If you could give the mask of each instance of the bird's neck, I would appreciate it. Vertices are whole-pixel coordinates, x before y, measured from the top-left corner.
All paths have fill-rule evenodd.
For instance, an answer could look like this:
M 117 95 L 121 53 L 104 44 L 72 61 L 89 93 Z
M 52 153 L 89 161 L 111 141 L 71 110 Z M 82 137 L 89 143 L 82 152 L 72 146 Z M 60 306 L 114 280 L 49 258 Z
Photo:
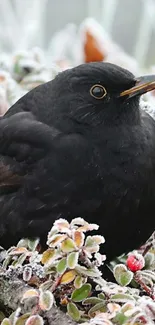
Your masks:
M 141 115 L 140 111 L 141 111 L 138 98 L 135 102 L 135 98 L 134 100 L 129 99 L 131 100 L 123 103 L 120 104 L 122 105 L 117 104 L 117 106 L 111 106 L 109 109 L 109 111 L 105 111 L 104 113 L 103 124 L 108 126 L 125 125 L 125 124 L 130 125 L 135 125 L 139 123 L 140 121 Z

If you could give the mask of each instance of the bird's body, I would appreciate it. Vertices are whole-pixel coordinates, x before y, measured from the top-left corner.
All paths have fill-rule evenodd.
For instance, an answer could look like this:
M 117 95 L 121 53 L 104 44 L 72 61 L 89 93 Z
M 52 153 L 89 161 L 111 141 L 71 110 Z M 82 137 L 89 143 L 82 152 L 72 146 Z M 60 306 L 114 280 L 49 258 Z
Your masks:
M 82 217 L 89 221 L 100 225 L 100 232 L 105 236 L 106 242 L 104 246 L 109 259 L 138 247 L 146 241 L 153 232 L 155 227 L 155 121 L 146 113 L 140 110 L 138 96 L 126 100 L 120 98 L 116 95 L 135 86 L 134 76 L 127 71 L 113 65 L 101 63 L 94 63 L 85 65 L 63 72 L 52 81 L 36 88 L 17 102 L 0 121 L 0 245 L 6 247 L 16 243 L 22 237 L 29 237 L 40 236 L 43 242 L 55 219 L 62 218 L 71 219 L 78 216 Z M 95 98 L 92 89 L 93 85 L 101 86 L 105 93 L 105 98 Z M 114 80 L 111 87 L 110 79 Z

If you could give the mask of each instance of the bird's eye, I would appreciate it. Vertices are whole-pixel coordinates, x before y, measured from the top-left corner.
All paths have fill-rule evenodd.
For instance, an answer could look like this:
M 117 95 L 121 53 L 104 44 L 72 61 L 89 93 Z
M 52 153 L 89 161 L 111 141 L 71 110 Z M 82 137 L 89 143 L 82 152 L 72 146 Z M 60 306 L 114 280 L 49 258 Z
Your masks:
M 105 88 L 101 85 L 100 84 L 96 84 L 92 86 L 90 90 L 90 92 L 91 96 L 97 99 L 101 99 L 106 96 L 107 92 Z

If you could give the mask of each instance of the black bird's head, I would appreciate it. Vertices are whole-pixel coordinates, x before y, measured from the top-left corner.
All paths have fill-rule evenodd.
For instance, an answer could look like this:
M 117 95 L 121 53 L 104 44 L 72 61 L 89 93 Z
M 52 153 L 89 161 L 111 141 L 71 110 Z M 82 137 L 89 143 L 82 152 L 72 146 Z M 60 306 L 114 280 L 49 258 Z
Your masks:
M 130 120 L 133 122 L 134 118 L 138 117 L 139 111 L 139 99 L 142 94 L 155 88 L 155 76 L 148 76 L 137 78 L 129 71 L 110 63 L 98 62 L 93 63 L 83 64 L 72 69 L 67 70 L 61 73 L 51 82 L 52 98 L 54 97 L 53 103 L 55 103 L 54 107 L 57 109 L 61 117 L 69 116 L 71 118 L 81 123 L 85 124 L 94 125 L 112 123 L 120 123 L 125 120 Z

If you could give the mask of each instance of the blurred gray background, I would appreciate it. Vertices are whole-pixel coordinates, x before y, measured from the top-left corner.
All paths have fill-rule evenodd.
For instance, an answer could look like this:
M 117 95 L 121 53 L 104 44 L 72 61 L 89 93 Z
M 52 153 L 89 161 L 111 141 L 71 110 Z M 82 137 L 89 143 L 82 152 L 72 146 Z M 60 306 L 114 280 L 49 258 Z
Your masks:
M 26 43 L 24 31 L 28 28 L 33 31 L 32 22 L 36 22 L 36 32 L 33 41 L 34 46 L 38 45 L 46 49 L 54 32 L 58 31 L 64 27 L 67 23 L 74 23 L 78 25 L 87 17 L 91 17 L 96 18 L 98 22 L 102 24 L 106 31 L 110 34 L 114 41 L 121 45 L 128 54 L 132 55 L 144 66 L 155 64 L 155 0 L 70 0 L 17 0 L 0 0 L 0 47 L 1 51 L 6 50 L 11 51 L 15 48 L 17 43 L 23 39 Z

